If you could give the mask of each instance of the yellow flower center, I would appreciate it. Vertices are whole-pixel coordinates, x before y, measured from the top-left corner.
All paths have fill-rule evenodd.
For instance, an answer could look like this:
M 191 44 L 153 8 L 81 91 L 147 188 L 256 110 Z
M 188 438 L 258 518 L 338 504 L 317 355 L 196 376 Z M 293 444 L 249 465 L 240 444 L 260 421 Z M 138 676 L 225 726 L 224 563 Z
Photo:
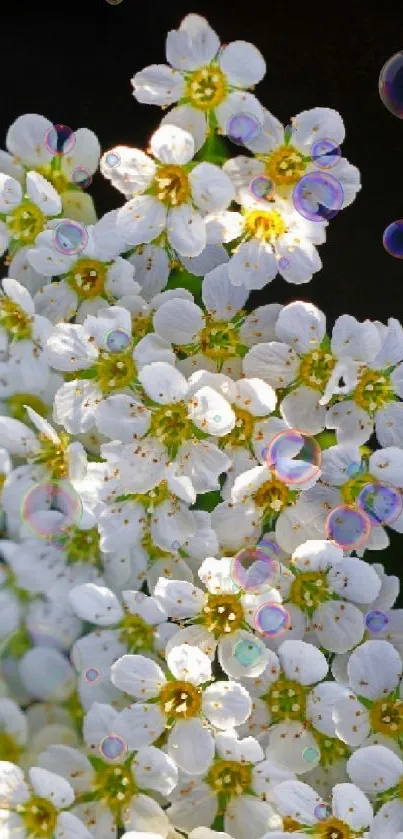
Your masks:
M 283 831 L 291 833 L 302 830 L 301 823 L 288 816 L 283 818 Z
M 96 770 L 93 786 L 97 799 L 110 809 L 118 825 L 122 825 L 122 811 L 130 806 L 133 796 L 138 792 L 136 784 L 130 767 L 125 765 L 112 766 L 106 764 Z
M 305 385 L 315 390 L 322 391 L 328 382 L 336 363 L 336 361 L 332 354 L 324 350 L 317 349 L 301 357 L 299 376 Z
M 50 182 L 59 194 L 61 194 L 67 190 L 71 189 L 71 183 L 65 175 L 60 170 L 54 169 L 50 166 L 44 166 L 42 167 L 37 167 L 36 171 L 46 178 L 46 180 Z
M 320 764 L 324 767 L 332 766 L 341 760 L 346 761 L 350 755 L 351 751 L 348 746 L 338 739 L 327 737 L 315 729 L 312 732 L 317 743 L 320 753 Z
M 154 634 L 153 627 L 147 624 L 142 618 L 127 611 L 119 626 L 119 640 L 127 645 L 130 653 L 138 653 L 141 651 L 152 651 L 154 648 Z
M 130 350 L 119 353 L 110 353 L 102 351 L 99 356 L 99 359 L 96 365 L 96 379 L 101 391 L 105 394 L 118 389 L 122 389 L 130 385 L 136 377 L 136 369 L 132 355 L 132 350 Z
M 168 718 L 167 723 L 168 727 L 174 724 L 177 719 L 187 719 L 195 716 L 200 712 L 202 698 L 200 689 L 188 682 L 184 681 L 166 682 L 159 695 L 159 703 L 163 711 Z
M 358 496 L 365 486 L 369 484 L 377 484 L 377 479 L 367 472 L 365 473 L 360 473 L 346 482 L 340 489 L 343 500 L 347 505 L 354 505 Z
M 354 834 L 351 831 L 348 825 L 344 822 L 332 816 L 325 821 L 317 823 L 315 826 L 315 831 L 314 836 L 319 837 L 322 839 L 353 839 Z
M 370 714 L 371 726 L 374 732 L 380 733 L 393 738 L 398 738 L 403 732 L 403 700 L 389 697 L 385 699 L 380 699 L 375 702 L 370 710 Z
M 390 382 L 390 377 L 388 373 L 370 370 L 367 370 L 360 378 L 352 397 L 358 406 L 370 413 L 375 412 L 385 406 L 387 402 L 393 398 L 394 392 Z
M 6 220 L 10 237 L 22 246 L 33 244 L 37 236 L 43 229 L 46 222 L 46 218 L 37 205 L 28 200 L 24 200 L 20 205 L 7 215 Z
M 152 414 L 150 430 L 150 435 L 158 438 L 166 447 L 171 457 L 175 457 L 180 447 L 184 441 L 192 438 L 194 434 L 194 427 L 191 419 L 188 414 L 188 408 L 186 404 L 180 403 L 172 403 L 155 409 Z
M 52 803 L 41 797 L 37 796 L 32 796 L 29 800 L 16 806 L 16 810 L 24 825 L 27 836 L 33 839 L 53 839 L 54 834 L 56 827 L 58 812 Z
M 203 609 L 203 621 L 208 630 L 214 634 L 217 639 L 224 634 L 230 634 L 239 629 L 245 619 L 242 605 L 239 596 L 224 593 L 222 594 L 210 594 L 208 595 L 206 604 Z
M 167 164 L 159 167 L 154 179 L 154 184 L 158 199 L 163 202 L 169 207 L 176 207 L 187 201 L 190 195 L 190 187 L 188 177 L 183 167 L 175 164 Z
M 274 682 L 265 698 L 268 707 L 271 713 L 273 725 L 288 719 L 295 720 L 304 720 L 305 716 L 306 702 L 306 692 L 303 686 L 298 682 L 284 678 L 282 678 Z
M 38 433 L 38 438 L 40 442 L 40 450 L 32 456 L 33 463 L 45 464 L 52 479 L 56 481 L 68 477 L 69 469 L 67 451 L 70 441 L 69 435 L 61 431 L 59 438 L 59 443 L 55 442 L 43 433 Z
M 0 298 L 0 326 L 12 335 L 10 336 L 16 340 L 24 340 L 31 339 L 32 335 L 32 326 L 33 318 L 29 315 L 15 302 L 10 298 L 5 296 Z
M 290 492 L 286 485 L 279 480 L 273 478 L 260 486 L 258 490 L 254 494 L 254 499 L 257 506 L 262 509 L 264 513 L 279 513 L 287 504 L 290 497 Z
M 206 111 L 215 108 L 223 101 L 227 94 L 228 88 L 226 77 L 218 65 L 214 63 L 198 69 L 190 73 L 188 77 L 185 92 L 185 98 L 189 99 L 192 106 L 199 110 Z
M 267 176 L 278 186 L 294 186 L 301 178 L 305 172 L 306 168 L 306 163 L 301 153 L 291 145 L 286 145 L 278 148 L 273 151 L 268 158 L 265 158 L 266 170 Z
M 310 613 L 316 609 L 319 605 L 329 599 L 330 595 L 325 572 L 315 572 L 302 572 L 297 575 L 293 581 L 288 600 L 304 611 Z
M 235 447 L 244 446 L 251 441 L 255 424 L 257 418 L 254 417 L 247 411 L 232 405 L 233 412 L 235 413 L 236 419 L 235 425 L 231 432 L 224 437 L 222 442 L 227 446 Z
M 81 299 L 90 299 L 103 294 L 107 268 L 101 261 L 93 259 L 82 258 L 77 261 L 70 272 L 66 275 L 66 279 L 69 285 Z
M 212 359 L 219 362 L 238 355 L 243 346 L 240 340 L 238 328 L 234 323 L 226 321 L 213 321 L 206 315 L 206 326 L 201 330 L 200 337 L 200 344 L 203 354 Z
M 23 749 L 10 734 L 4 732 L 0 732 L 0 760 L 14 763 L 18 763 L 22 753 Z
M 102 571 L 102 565 L 100 557 L 99 538 L 99 533 L 97 528 L 83 530 L 75 527 L 70 531 L 68 542 L 66 545 L 67 559 L 68 563 L 72 564 L 82 562 L 94 566 Z
M 132 333 L 136 342 L 138 341 L 146 335 L 153 331 L 153 314 L 146 314 L 142 312 L 139 312 L 132 316 Z
M 241 795 L 250 788 L 252 781 L 252 766 L 247 763 L 244 764 L 236 761 L 216 760 L 211 767 L 205 779 L 206 783 L 219 795 L 219 801 L 224 799 L 223 803 L 234 797 Z
M 34 409 L 40 416 L 45 417 L 48 413 L 49 409 L 41 399 L 33 394 L 23 393 L 16 393 L 9 397 L 6 401 L 11 416 L 25 423 L 30 422 L 28 415 L 25 408 L 26 405 Z
M 283 218 L 277 210 L 266 211 L 258 210 L 253 210 L 246 213 L 245 222 L 245 229 L 249 238 L 256 238 L 267 243 L 272 244 L 282 235 L 286 232 L 287 228 Z

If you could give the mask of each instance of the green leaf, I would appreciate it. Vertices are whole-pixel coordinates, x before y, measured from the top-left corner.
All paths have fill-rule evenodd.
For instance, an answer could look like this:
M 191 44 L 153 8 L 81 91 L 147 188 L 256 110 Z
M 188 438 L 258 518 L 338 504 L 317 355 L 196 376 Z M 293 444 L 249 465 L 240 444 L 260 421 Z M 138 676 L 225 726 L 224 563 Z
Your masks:
M 203 510 L 203 511 L 212 512 L 215 508 L 222 500 L 221 495 L 219 490 L 216 490 L 199 495 L 192 509 Z
M 202 278 L 194 275 L 184 269 L 174 269 L 170 274 L 166 289 L 185 288 L 189 290 L 196 298 L 200 299 L 201 295 L 202 282 Z
M 337 440 L 335 432 L 326 430 L 325 430 L 314 436 L 319 444 L 322 450 L 324 450 L 332 446 L 336 445 Z

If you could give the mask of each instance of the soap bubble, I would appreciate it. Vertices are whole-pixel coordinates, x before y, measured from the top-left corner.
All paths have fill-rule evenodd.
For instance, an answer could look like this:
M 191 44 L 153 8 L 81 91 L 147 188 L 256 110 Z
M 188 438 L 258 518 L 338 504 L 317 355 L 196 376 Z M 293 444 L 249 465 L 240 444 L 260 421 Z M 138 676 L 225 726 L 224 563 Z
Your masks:
M 54 156 L 59 156 L 70 153 L 74 147 L 76 139 L 75 134 L 68 126 L 61 124 L 55 124 L 49 128 L 46 132 L 44 140 L 44 144 L 47 150 Z
M 339 505 L 329 512 L 325 524 L 326 538 L 335 543 L 344 550 L 352 550 L 361 547 L 367 540 L 371 531 L 371 522 L 369 517 L 362 509 L 348 505 Z
M 276 477 L 284 483 L 300 485 L 311 481 L 319 474 L 322 456 L 322 452 L 319 443 L 310 435 L 295 429 L 286 429 L 275 436 L 264 451 L 264 459 L 269 469 L 275 473 Z
M 62 547 L 69 529 L 80 521 L 83 511 L 81 499 L 68 480 L 57 482 L 48 481 L 36 484 L 28 490 L 22 501 L 20 511 L 21 519 L 33 534 L 37 538 L 49 541 L 56 547 Z M 56 514 L 54 518 L 48 513 L 52 511 Z
M 83 674 L 83 679 L 89 684 L 94 685 L 98 683 L 101 679 L 101 674 L 97 667 L 87 667 Z
M 278 263 L 278 267 L 282 270 L 284 270 L 290 265 L 290 261 L 289 259 L 285 257 L 281 257 Z
M 311 151 L 311 155 L 314 163 L 322 169 L 327 169 L 331 168 L 339 161 L 341 154 L 340 148 L 330 139 L 325 138 L 315 142 L 312 146 Z
M 246 113 L 239 113 L 232 116 L 227 123 L 225 132 L 231 141 L 239 145 L 242 145 L 254 139 L 261 133 L 262 129 L 261 123 L 256 116 Z
M 88 241 L 88 234 L 86 229 L 82 224 L 68 220 L 58 224 L 54 230 L 54 240 L 55 246 L 62 254 L 69 255 L 77 254 L 85 249 Z
M 385 230 L 383 234 L 383 245 L 387 252 L 394 257 L 399 259 L 403 259 L 403 218 L 390 224 Z
M 389 625 L 390 621 L 389 617 L 387 613 L 381 610 L 371 610 L 365 614 L 364 622 L 366 627 L 371 633 L 376 634 L 385 631 Z
M 270 553 L 269 546 L 267 541 L 268 550 L 264 550 L 264 545 L 259 545 L 253 548 L 246 548 L 237 553 L 233 558 L 231 564 L 231 576 L 237 587 L 249 593 L 261 593 L 268 590 L 273 587 L 279 576 L 279 564 L 275 556 L 275 552 Z M 276 545 L 277 553 L 278 555 L 278 548 Z
M 115 152 L 109 152 L 105 154 L 104 160 L 107 166 L 111 168 L 115 168 L 117 166 L 121 163 L 121 159 L 119 155 Z
M 115 734 L 111 734 L 103 738 L 103 739 L 99 745 L 99 751 L 103 759 L 109 762 L 121 761 L 126 756 L 127 750 L 127 744 L 123 738 Z
M 253 178 L 249 185 L 249 190 L 253 197 L 259 200 L 269 200 L 273 197 L 274 193 L 274 184 L 267 176 L 261 175 Z
M 401 50 L 386 61 L 380 73 L 379 80 L 379 92 L 381 100 L 387 109 L 396 117 L 403 119 L 403 53 Z
M 73 183 L 80 188 L 85 189 L 89 187 L 92 181 L 92 174 L 87 168 L 83 166 L 78 166 L 72 173 L 71 179 Z
M 383 483 L 368 483 L 362 489 L 357 498 L 357 505 L 361 507 L 369 517 L 372 526 L 389 525 L 393 523 L 400 515 L 402 511 L 402 497 L 398 490 L 394 487 Z
M 285 607 L 280 604 L 273 602 L 269 602 L 262 605 L 258 610 L 255 616 L 255 626 L 258 632 L 271 639 L 278 638 L 287 632 L 291 626 L 291 618 L 290 614 Z
M 132 337 L 127 331 L 122 328 L 118 327 L 107 333 L 105 340 L 105 344 L 110 353 L 118 353 L 123 352 L 131 345 Z
M 315 818 L 319 821 L 326 821 L 332 814 L 332 810 L 329 804 L 322 802 L 314 807 L 314 814 Z
M 315 766 L 319 763 L 320 759 L 320 754 L 319 750 L 315 747 L 305 747 L 302 752 L 302 756 L 303 760 L 313 768 Z
M 324 171 L 313 171 L 303 176 L 294 187 L 293 194 L 293 200 L 294 206 L 301 216 L 308 220 L 316 222 L 328 221 L 334 218 L 340 210 L 343 204 L 344 196 L 343 189 L 338 180 L 329 173 Z
M 254 666 L 261 658 L 264 652 L 261 646 L 259 645 L 251 639 L 252 640 L 245 639 L 238 641 L 234 647 L 233 654 L 238 663 L 246 667 Z

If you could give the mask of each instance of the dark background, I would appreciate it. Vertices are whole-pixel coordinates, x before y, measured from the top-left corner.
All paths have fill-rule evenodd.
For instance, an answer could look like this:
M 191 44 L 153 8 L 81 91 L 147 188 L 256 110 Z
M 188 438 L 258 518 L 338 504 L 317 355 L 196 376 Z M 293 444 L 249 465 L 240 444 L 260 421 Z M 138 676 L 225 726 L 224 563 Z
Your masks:
M 69 0 L 63 3 L 15 1 L 11 8 L 3 5 L 0 50 L 3 83 L 0 113 L 0 148 L 4 143 L 7 127 L 20 113 L 35 112 L 75 129 L 85 125 L 96 132 L 104 150 L 118 143 L 143 147 L 162 116 L 159 108 L 137 104 L 129 81 L 136 71 L 151 63 L 165 63 L 165 32 L 178 27 L 183 16 L 190 11 L 205 15 L 224 43 L 238 38 L 253 42 L 265 56 L 268 72 L 255 91 L 262 103 L 285 123 L 299 111 L 320 105 L 337 109 L 344 119 L 347 137 L 342 153 L 361 170 L 362 188 L 355 202 L 331 222 L 326 244 L 319 249 L 324 267 L 307 286 L 288 285 L 279 277 L 256 297 L 256 302 L 290 302 L 297 297 L 312 301 L 326 312 L 330 327 L 337 316 L 347 311 L 361 320 L 367 318 L 385 321 L 392 315 L 403 321 L 403 261 L 391 257 L 383 248 L 382 235 L 386 225 L 403 216 L 403 121 L 390 114 L 381 102 L 378 91 L 378 75 L 385 61 L 403 47 L 403 5 L 375 2 L 372 11 L 368 2 L 328 3 L 285 0 L 278 2 L 231 2 L 227 0 L 180 2 L 124 0 L 116 7 L 105 0 Z M 91 188 L 99 215 L 122 204 L 122 196 L 97 174 Z M 387 569 L 399 574 L 403 550 L 403 536 L 392 537 L 392 548 L 385 552 L 365 556 L 384 563 Z

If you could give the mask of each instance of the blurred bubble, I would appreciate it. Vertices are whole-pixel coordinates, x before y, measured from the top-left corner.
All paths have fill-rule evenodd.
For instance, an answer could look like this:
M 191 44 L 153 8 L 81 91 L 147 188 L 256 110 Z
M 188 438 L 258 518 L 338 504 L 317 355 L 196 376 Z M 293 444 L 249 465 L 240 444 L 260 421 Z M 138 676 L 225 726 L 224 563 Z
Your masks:
M 179 541 L 175 540 L 172 544 L 172 546 L 171 546 L 173 551 L 178 551 L 180 549 L 180 545 Z
M 231 564 L 231 576 L 237 587 L 251 593 L 261 593 L 268 590 L 273 587 L 279 576 L 279 564 L 275 557 L 275 553 L 270 554 L 269 550 L 265 551 L 260 545 L 254 548 L 246 548 L 237 553 L 233 558 Z
M 365 543 L 369 536 L 371 531 L 371 522 L 369 517 L 362 509 L 346 505 L 340 505 L 329 512 L 325 524 L 326 538 L 335 543 L 344 550 L 352 550 L 360 547 Z
M 105 156 L 104 160 L 105 160 L 106 165 L 110 167 L 111 168 L 113 168 L 117 166 L 121 163 L 121 159 L 119 155 L 115 152 L 108 152 Z
M 82 166 L 78 166 L 72 173 L 71 179 L 73 183 L 80 188 L 85 189 L 89 187 L 92 182 L 92 175 L 90 171 Z
M 141 592 L 137 592 L 134 599 L 135 599 L 135 601 L 139 603 L 144 601 L 146 597 L 146 595 L 145 594 Z
M 315 747 L 306 747 L 303 749 L 302 756 L 303 760 L 309 765 L 314 766 L 318 764 L 320 760 L 320 754 L 319 750 Z
M 402 497 L 398 490 L 394 487 L 383 483 L 369 483 L 364 486 L 357 498 L 357 505 L 363 509 L 368 516 L 373 526 L 388 525 L 392 524 L 400 515 L 402 511 Z
M 315 818 L 319 821 L 324 821 L 328 819 L 332 814 L 332 810 L 329 804 L 322 802 L 314 807 L 314 814 Z
M 252 196 L 258 200 L 269 200 L 273 197 L 274 193 L 274 187 L 273 183 L 267 176 L 261 175 L 253 178 L 249 185 L 249 191 L 252 195 Z
M 81 518 L 83 510 L 80 496 L 76 492 L 68 480 L 59 482 L 45 482 L 39 483 L 30 488 L 24 497 L 20 509 L 21 519 L 36 537 L 49 541 L 54 545 L 62 545 L 70 527 L 77 525 Z M 56 524 L 53 517 L 49 516 L 50 510 L 61 514 Z
M 99 745 L 99 751 L 104 760 L 109 762 L 120 761 L 124 758 L 127 752 L 127 744 L 123 738 L 115 734 L 110 734 L 104 738 Z
M 286 429 L 274 437 L 271 442 L 264 451 L 264 457 L 267 467 L 274 472 L 278 479 L 288 484 L 296 484 L 300 485 L 311 481 L 319 474 L 322 456 L 321 447 L 313 436 L 295 429 Z
M 307 174 L 302 177 L 295 186 L 293 192 L 293 200 L 294 206 L 298 213 L 306 219 L 315 222 L 329 221 L 335 217 L 342 207 L 344 196 L 342 187 L 338 180 L 329 173 L 322 171 L 315 171 Z
M 380 73 L 379 80 L 379 93 L 382 102 L 391 113 L 398 118 L 403 119 L 403 53 L 401 50 L 386 61 Z
M 121 0 L 106 0 L 106 2 L 110 5 L 118 5 L 123 1 Z
M 353 462 L 347 466 L 346 472 L 347 474 L 350 478 L 355 476 L 360 473 L 363 469 L 362 464 L 358 462 Z
M 213 418 L 216 423 L 217 423 L 221 421 L 221 416 L 219 415 L 215 415 Z
M 89 684 L 94 685 L 99 682 L 101 678 L 101 674 L 99 670 L 95 667 L 89 667 L 84 671 L 83 675 L 83 679 Z
M 289 630 L 291 626 L 291 617 L 289 612 L 280 604 L 269 602 L 262 605 L 257 612 L 255 616 L 255 626 L 258 632 L 269 638 L 277 638 L 281 636 Z
M 62 221 L 54 230 L 54 240 L 55 246 L 60 253 L 67 255 L 73 255 L 83 251 L 87 244 L 88 240 L 88 234 L 86 229 L 81 223 L 70 221 Z
M 262 132 L 262 125 L 256 116 L 246 113 L 239 113 L 232 116 L 227 123 L 226 128 L 226 134 L 232 142 L 241 145 L 253 140 Z
M 328 169 L 333 167 L 339 160 L 341 156 L 341 150 L 332 140 L 325 138 L 315 142 L 312 146 L 311 151 L 311 156 L 316 165 L 317 165 L 322 169 Z
M 122 328 L 118 327 L 107 333 L 105 340 L 105 344 L 110 353 L 117 353 L 123 352 L 130 346 L 132 339 L 132 335 Z
M 386 612 L 379 610 L 371 610 L 365 614 L 364 622 L 366 627 L 371 633 L 376 634 L 382 632 L 386 630 L 390 622 L 388 614 Z
M 278 263 L 278 267 L 282 270 L 284 270 L 290 265 L 290 261 L 289 259 L 285 257 L 281 257 Z
M 390 224 L 385 230 L 383 236 L 383 244 L 386 251 L 395 258 L 403 259 L 403 218 Z
M 246 667 L 253 666 L 261 659 L 264 652 L 261 646 L 252 640 L 243 639 L 237 642 L 233 651 L 234 656 L 238 663 Z
M 75 134 L 68 126 L 61 124 L 55 124 L 47 130 L 44 140 L 44 144 L 47 150 L 54 156 L 59 156 L 70 153 L 74 147 L 76 139 Z

